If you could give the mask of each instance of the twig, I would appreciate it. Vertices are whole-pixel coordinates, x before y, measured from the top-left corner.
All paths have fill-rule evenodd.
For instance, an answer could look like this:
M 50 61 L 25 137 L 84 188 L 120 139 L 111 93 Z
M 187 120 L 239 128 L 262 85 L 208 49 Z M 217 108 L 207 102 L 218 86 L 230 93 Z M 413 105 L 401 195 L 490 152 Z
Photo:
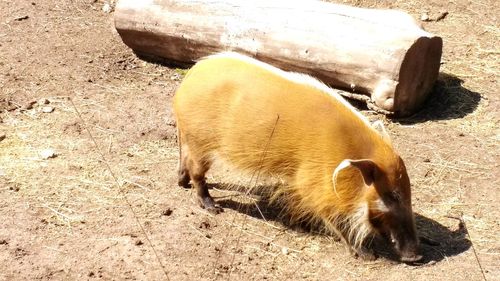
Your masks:
M 471 244 L 476 261 L 479 267 L 484 281 L 487 281 L 484 270 L 481 264 L 477 253 L 475 248 L 474 243 L 469 232 L 466 224 L 463 218 L 462 213 L 459 217 L 457 216 L 452 216 L 450 215 L 446 216 L 446 217 L 458 220 L 463 227 L 471 243 Z
M 259 237 L 267 241 L 265 242 L 269 244 L 278 248 L 282 248 L 285 246 L 282 246 L 273 242 L 271 242 L 275 239 L 270 237 L 257 233 L 259 232 L 249 231 L 251 230 L 246 230 L 240 225 L 234 224 L 236 223 L 226 222 L 227 223 L 233 227 L 239 228 L 241 230 L 239 231 L 244 231 L 251 235 Z M 303 253 L 301 252 L 303 251 L 295 249 L 286 247 L 289 249 L 289 250 L 298 253 Z
M 15 16 L 14 21 L 22 21 L 30 18 L 29 17 L 28 15 L 23 15 L 21 16 L 16 17 Z
M 55 213 L 58 217 L 63 217 L 62 221 L 66 222 L 66 223 L 72 220 L 71 219 L 69 216 L 68 216 L 50 207 L 51 206 L 44 205 L 44 207 L 50 210 Z
M 113 87 L 107 86 L 102 85 L 98 84 L 92 84 L 92 85 L 103 89 L 108 90 L 114 93 L 120 94 L 122 92 L 120 92 L 117 90 L 115 90 L 119 87 L 114 87 L 116 89 L 113 89 Z
M 484 172 L 476 172 L 469 170 L 453 166 L 447 164 L 433 163 L 425 163 L 425 165 L 435 166 L 440 167 L 444 169 L 448 168 L 454 170 L 470 173 L 484 174 L 482 173 Z
M 370 97 L 365 95 L 347 92 L 347 91 L 340 90 L 336 90 L 337 93 L 342 96 L 360 101 L 365 102 L 368 108 L 378 113 L 380 113 L 386 115 L 392 115 L 395 113 L 390 111 L 383 109 L 379 107 L 372 101 Z
M 112 149 L 112 145 L 113 137 L 114 136 L 110 135 L 109 140 L 108 150 L 108 154 L 110 154 Z
M 213 242 L 213 240 L 207 236 L 208 235 L 204 233 L 195 227 L 191 225 L 188 226 L 194 230 L 203 237 L 211 242 Z
M 145 186 L 129 180 L 126 179 L 122 181 L 125 183 L 127 183 L 131 185 L 139 187 L 145 190 L 149 190 L 148 191 L 151 189 Z
M 257 184 L 264 162 L 271 140 L 275 132 L 276 127 L 280 117 L 277 113 L 277 117 L 273 127 L 271 133 L 265 146 L 263 151 L 262 156 L 259 162 L 259 166 L 250 179 L 250 183 L 249 186 L 251 186 L 251 183 L 255 175 L 256 175 L 255 181 L 253 186 L 251 187 L 247 193 L 247 195 L 254 189 Z M 236 245 L 235 247 L 238 248 L 239 246 L 242 234 L 242 228 L 240 228 L 240 231 L 237 238 Z M 254 204 L 262 217 L 265 221 L 265 218 L 257 204 L 254 201 Z M 230 267 L 232 267 L 235 259 L 235 253 L 233 253 L 231 259 Z M 229 271 L 227 276 L 227 280 L 230 280 L 231 272 L 232 271 Z M 247 218 L 248 217 L 244 217 L 243 222 L 245 225 Z M 236 216 L 236 214 L 233 218 L 233 222 Z
M 264 252 L 265 253 L 273 257 L 274 258 L 280 255 L 263 249 L 258 247 L 252 246 L 247 246 L 247 248 L 253 249 Z
M 167 163 L 175 162 L 179 161 L 175 159 L 171 159 L 169 160 L 158 161 L 140 162 L 128 162 L 124 165 L 130 166 L 143 165 L 151 165 Z
M 119 190 L 119 192 L 131 211 L 137 224 L 141 230 L 149 245 L 153 252 L 156 257 L 157 261 L 161 267 L 161 268 L 165 275 L 166 280 L 170 280 L 167 271 L 151 241 L 131 203 L 128 199 L 123 189 L 113 171 L 104 156 L 97 142 L 88 128 L 85 121 L 71 98 L 69 98 L 69 102 L 70 101 L 79 119 L 81 120 L 82 124 L 93 142 L 97 153 L 101 156 L 102 161 L 99 162 L 104 163 L 107 169 L 113 178 L 115 183 Z
M 66 254 L 68 253 L 67 251 L 59 250 L 59 249 L 47 246 L 43 246 L 43 248 L 49 249 L 60 253 Z
M 99 254 L 103 253 L 105 251 L 113 246 L 117 245 L 118 243 L 119 242 L 115 242 L 111 245 L 109 245 L 98 251 Z

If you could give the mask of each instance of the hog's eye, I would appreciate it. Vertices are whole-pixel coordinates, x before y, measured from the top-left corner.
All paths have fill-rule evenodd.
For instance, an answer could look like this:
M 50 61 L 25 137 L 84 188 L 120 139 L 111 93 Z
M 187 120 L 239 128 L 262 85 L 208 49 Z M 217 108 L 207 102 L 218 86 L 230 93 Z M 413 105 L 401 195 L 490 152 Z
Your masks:
M 393 197 L 394 197 L 396 201 L 401 201 L 401 194 L 398 192 L 395 191 L 391 192 Z
M 390 192 L 388 192 L 384 194 L 384 198 L 387 203 L 391 204 L 398 204 L 396 203 L 400 202 L 401 198 L 400 194 L 394 191 Z

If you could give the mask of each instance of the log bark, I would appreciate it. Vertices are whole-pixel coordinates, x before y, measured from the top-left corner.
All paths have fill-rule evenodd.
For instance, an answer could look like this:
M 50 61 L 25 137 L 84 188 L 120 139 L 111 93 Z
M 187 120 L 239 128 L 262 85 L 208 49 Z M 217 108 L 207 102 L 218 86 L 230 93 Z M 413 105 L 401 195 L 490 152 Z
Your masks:
M 333 87 L 369 96 L 368 102 L 374 103 L 378 108 L 400 116 L 410 115 L 420 107 L 431 89 L 438 76 L 442 49 L 442 39 L 423 30 L 410 15 L 400 11 L 367 9 L 358 8 L 318 1 L 213 0 L 120 0 L 115 9 L 115 26 L 124 43 L 140 54 L 158 56 L 177 63 L 192 63 L 203 57 L 217 52 L 230 50 L 244 53 L 283 69 L 310 74 Z

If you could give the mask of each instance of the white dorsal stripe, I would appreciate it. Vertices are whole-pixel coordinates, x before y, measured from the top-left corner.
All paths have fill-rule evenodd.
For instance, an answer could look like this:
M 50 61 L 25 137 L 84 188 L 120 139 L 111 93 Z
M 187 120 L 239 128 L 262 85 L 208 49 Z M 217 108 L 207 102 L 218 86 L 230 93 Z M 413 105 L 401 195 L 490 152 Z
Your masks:
M 386 130 L 382 120 L 377 120 L 373 122 L 372 125 L 375 128 L 379 128 L 383 131 L 386 132 Z
M 364 116 L 349 103 L 340 95 L 335 91 L 331 88 L 322 82 L 315 78 L 309 75 L 301 73 L 293 72 L 288 72 L 276 67 L 266 63 L 245 55 L 234 52 L 222 52 L 203 58 L 202 60 L 206 59 L 215 58 L 230 58 L 240 60 L 244 62 L 250 63 L 259 67 L 263 68 L 292 82 L 308 85 L 328 94 L 333 97 L 352 112 L 356 116 L 360 119 L 364 121 L 367 127 L 378 133 L 370 124 L 369 120 Z
M 372 127 L 388 142 L 390 143 L 391 141 L 390 135 L 388 133 L 386 129 L 382 120 L 376 120 L 376 121 L 372 123 Z

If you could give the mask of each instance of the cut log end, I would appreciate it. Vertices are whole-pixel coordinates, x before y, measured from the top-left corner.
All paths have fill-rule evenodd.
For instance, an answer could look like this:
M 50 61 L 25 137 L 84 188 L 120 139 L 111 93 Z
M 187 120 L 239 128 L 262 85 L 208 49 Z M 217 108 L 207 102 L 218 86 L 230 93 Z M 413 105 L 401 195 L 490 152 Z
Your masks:
M 415 112 L 423 103 L 428 95 L 431 91 L 434 84 L 438 77 L 441 60 L 443 42 L 440 37 L 420 37 L 407 52 L 401 66 L 399 74 L 399 83 L 395 91 L 394 107 L 398 116 L 406 116 Z

